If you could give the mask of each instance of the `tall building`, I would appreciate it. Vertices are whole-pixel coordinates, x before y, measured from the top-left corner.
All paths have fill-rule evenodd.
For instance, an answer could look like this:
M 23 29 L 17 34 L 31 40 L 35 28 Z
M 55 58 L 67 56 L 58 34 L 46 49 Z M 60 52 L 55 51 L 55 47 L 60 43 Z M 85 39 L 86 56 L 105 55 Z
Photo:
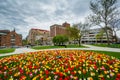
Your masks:
M 57 35 L 65 35 L 67 33 L 66 28 L 70 27 L 70 24 L 66 22 L 61 25 L 55 24 L 51 26 L 50 27 L 50 36 L 53 37 Z
M 49 31 L 48 30 L 36 29 L 32 28 L 29 32 L 27 39 L 29 43 L 29 44 L 33 45 L 38 44 L 42 44 L 40 45 L 44 44 L 48 44 L 49 36 Z
M 17 34 L 15 30 L 12 31 L 8 30 L 0 30 L 0 46 L 4 46 L 8 47 L 15 46 L 22 46 L 22 35 L 21 34 Z
M 100 42 L 105 43 L 107 42 L 107 37 L 105 32 L 103 32 L 103 36 L 100 36 L 102 37 L 97 39 L 96 35 L 100 33 L 101 30 L 104 30 L 102 28 L 98 28 L 96 29 L 90 29 L 89 31 L 85 32 L 81 39 L 81 42 L 84 43 L 102 43 Z M 113 40 L 113 33 L 111 29 L 106 30 L 108 31 L 108 33 L 109 41 L 112 42 Z

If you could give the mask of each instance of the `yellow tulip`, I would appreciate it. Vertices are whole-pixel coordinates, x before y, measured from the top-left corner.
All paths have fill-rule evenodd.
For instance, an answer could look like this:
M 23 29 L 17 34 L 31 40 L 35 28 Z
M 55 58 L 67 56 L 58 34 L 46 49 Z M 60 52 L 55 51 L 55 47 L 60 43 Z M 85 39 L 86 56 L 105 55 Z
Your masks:
M 98 77 L 102 78 L 103 77 L 104 77 L 101 73 Z
M 42 71 L 40 71 L 40 74 L 42 74 Z
M 8 80 L 13 80 L 12 75 L 11 78 Z
M 93 80 L 93 78 L 92 77 L 88 77 L 87 80 Z
M 116 75 L 112 72 L 111 71 L 110 76 L 113 76 Z
M 109 72 L 105 71 L 103 72 L 106 74 Z
M 95 76 L 95 73 L 93 72 L 91 72 L 91 76 Z

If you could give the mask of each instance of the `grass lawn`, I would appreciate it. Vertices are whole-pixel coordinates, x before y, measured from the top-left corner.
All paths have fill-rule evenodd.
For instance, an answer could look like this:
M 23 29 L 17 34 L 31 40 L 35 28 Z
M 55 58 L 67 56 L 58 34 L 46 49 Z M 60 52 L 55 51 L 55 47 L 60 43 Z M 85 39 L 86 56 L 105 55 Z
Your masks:
M 116 48 L 120 48 L 120 44 L 109 44 L 111 45 L 103 44 L 93 44 L 94 46 L 107 47 Z
M 105 54 L 110 56 L 113 56 L 119 59 L 120 59 L 120 52 L 110 52 L 110 51 L 93 51 L 93 52 L 101 53 L 101 54 Z M 92 51 L 92 50 L 91 50 Z
M 34 46 L 36 47 L 32 47 L 32 48 L 37 50 L 42 49 L 48 49 L 61 48 L 66 48 L 63 46 Z M 85 48 L 85 46 L 80 45 L 82 46 L 76 45 L 68 45 L 65 47 L 70 48 Z
M 4 53 L 8 53 L 16 51 L 15 50 L 15 48 L 7 48 L 3 49 L 0 49 L 0 54 Z

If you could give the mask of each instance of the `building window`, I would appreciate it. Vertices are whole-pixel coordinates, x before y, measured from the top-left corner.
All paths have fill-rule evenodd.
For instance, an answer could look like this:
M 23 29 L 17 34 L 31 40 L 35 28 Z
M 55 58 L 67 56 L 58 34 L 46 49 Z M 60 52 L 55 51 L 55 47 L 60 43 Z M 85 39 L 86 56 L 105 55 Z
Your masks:
M 11 36 L 11 39 L 15 39 L 15 35 L 13 33 Z
M 11 45 L 13 46 L 15 43 L 15 35 L 13 33 L 11 36 Z

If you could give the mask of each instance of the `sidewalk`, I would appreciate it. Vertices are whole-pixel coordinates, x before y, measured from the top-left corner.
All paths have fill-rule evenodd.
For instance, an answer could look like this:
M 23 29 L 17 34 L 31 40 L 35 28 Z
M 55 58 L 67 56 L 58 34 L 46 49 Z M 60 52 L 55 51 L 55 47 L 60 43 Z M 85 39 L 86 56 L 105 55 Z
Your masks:
M 83 44 L 83 46 L 89 47 L 89 50 L 93 50 L 104 51 L 105 51 L 118 52 L 120 52 L 120 48 L 114 48 L 102 47 L 95 46 Z
M 8 53 L 0 54 L 0 56 L 6 56 L 16 54 L 20 54 L 29 52 L 33 52 L 38 51 L 30 48 L 26 48 L 22 47 L 24 48 L 17 48 L 14 52 L 10 53 Z
M 82 45 L 90 48 L 62 48 L 50 49 L 36 50 L 29 48 L 19 48 L 15 50 L 16 51 L 12 53 L 8 53 L 0 54 L 0 56 L 6 56 L 15 54 L 19 54 L 31 52 L 41 51 L 46 50 L 74 50 L 72 49 L 77 50 L 92 50 L 105 51 L 118 52 L 120 52 L 120 49 L 118 48 L 112 48 L 104 47 L 100 47 L 89 45 L 84 44 Z

